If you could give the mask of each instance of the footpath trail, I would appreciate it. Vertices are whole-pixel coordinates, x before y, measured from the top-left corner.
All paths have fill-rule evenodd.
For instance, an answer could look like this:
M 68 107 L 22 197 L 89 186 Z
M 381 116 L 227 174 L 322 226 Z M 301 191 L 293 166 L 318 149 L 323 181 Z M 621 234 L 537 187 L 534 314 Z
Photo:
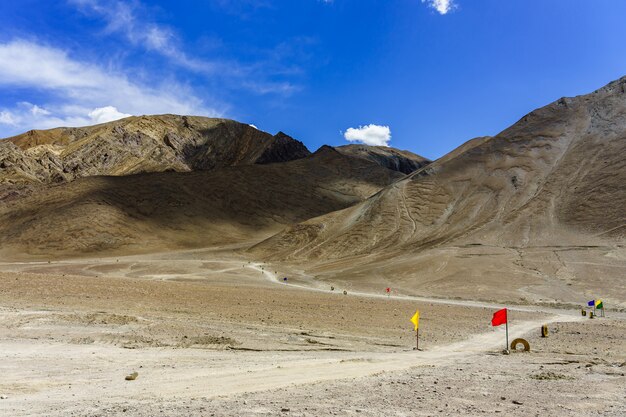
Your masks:
M 393 295 L 379 294 L 350 290 L 349 296 L 373 298 L 402 300 L 459 306 L 467 307 L 497 309 L 506 308 L 512 311 L 537 312 L 559 315 L 565 317 L 574 316 L 578 316 L 577 311 L 553 308 L 533 305 L 525 306 L 516 305 L 512 306 L 502 304 L 476 301 L 453 299 L 424 297 L 407 295 Z M 325 283 L 323 288 L 310 285 L 297 284 L 279 279 L 265 264 L 259 263 L 251 263 L 246 266 L 262 273 L 266 280 L 273 283 L 303 290 L 312 291 L 330 294 L 343 295 L 341 290 L 332 291 L 326 288 L 329 284 Z

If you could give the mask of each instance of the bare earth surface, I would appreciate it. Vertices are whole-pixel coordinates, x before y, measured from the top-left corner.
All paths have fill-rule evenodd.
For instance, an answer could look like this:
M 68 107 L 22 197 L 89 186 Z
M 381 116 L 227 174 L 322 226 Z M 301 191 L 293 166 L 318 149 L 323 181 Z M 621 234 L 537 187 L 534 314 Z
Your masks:
M 361 288 L 328 282 L 320 283 L 306 277 L 293 277 L 285 283 L 279 267 L 257 264 L 231 251 L 191 251 L 138 256 L 32 263 L 0 263 L 0 415 L 15 416 L 38 415 L 64 416 L 245 415 L 475 415 L 500 412 L 504 415 L 624 415 L 626 411 L 626 324 L 622 313 L 607 312 L 608 318 L 584 319 L 578 310 L 559 310 L 542 306 L 520 305 L 510 307 L 510 339 L 523 335 L 531 342 L 531 352 L 502 355 L 505 329 L 490 327 L 490 317 L 498 305 L 470 301 L 418 298 L 394 292 L 390 298 L 365 286 Z M 415 335 L 408 320 L 417 307 L 421 310 L 420 351 L 413 350 Z M 539 328 L 549 323 L 550 337 L 539 338 Z M 138 371 L 137 380 L 125 381 L 125 376 Z

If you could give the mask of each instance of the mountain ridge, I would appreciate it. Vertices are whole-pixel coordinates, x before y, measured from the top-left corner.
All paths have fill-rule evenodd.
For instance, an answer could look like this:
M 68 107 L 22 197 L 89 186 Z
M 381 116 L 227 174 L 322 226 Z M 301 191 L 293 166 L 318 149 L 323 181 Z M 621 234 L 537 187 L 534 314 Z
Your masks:
M 41 131 L 32 131 L 0 141 L 0 152 L 4 152 L 4 160 L 11 160 L 15 173 L 13 177 L 21 176 L 43 182 L 69 181 L 81 177 L 101 175 L 126 175 L 148 172 L 210 170 L 227 166 L 281 162 L 302 158 L 311 154 L 304 144 L 282 133 L 275 136 L 242 123 L 227 119 L 215 119 L 193 116 L 158 115 L 154 116 L 134 116 L 116 121 L 82 128 L 59 128 Z
M 212 170 L 228 166 L 279 163 L 302 158 L 312 154 L 303 143 L 282 132 L 272 135 L 249 125 L 232 120 L 167 114 L 150 116 L 133 116 L 112 122 L 78 128 L 57 128 L 46 130 L 33 130 L 0 141 L 0 182 L 13 184 L 34 182 L 51 183 L 70 181 L 83 177 L 109 175 L 119 176 L 151 172 Z M 371 149 L 378 157 L 369 159 L 384 167 L 405 173 L 427 160 L 417 155 L 389 148 L 385 151 Z

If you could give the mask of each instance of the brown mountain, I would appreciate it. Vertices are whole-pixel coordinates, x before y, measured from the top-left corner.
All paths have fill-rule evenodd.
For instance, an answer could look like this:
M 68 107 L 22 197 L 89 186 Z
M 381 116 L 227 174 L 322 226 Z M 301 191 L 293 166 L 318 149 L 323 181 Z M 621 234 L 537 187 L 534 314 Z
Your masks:
M 87 177 L 57 184 L 32 186 L 18 195 L 9 193 L 0 199 L 0 252 L 5 256 L 73 256 L 91 253 L 114 253 L 151 252 L 171 249 L 204 247 L 214 245 L 255 243 L 279 231 L 288 225 L 356 204 L 404 175 L 369 161 L 343 155 L 328 146 L 312 155 L 285 163 L 241 165 L 214 169 L 210 171 L 164 172 L 114 177 Z
M 72 180 L 77 178 L 99 175 L 113 175 L 117 176 L 149 172 L 209 170 L 229 166 L 281 162 L 307 157 L 310 153 L 303 144 L 282 133 L 273 136 L 247 125 L 230 120 L 187 116 L 161 115 L 151 116 L 131 117 L 113 122 L 81 128 L 60 128 L 42 131 L 34 130 L 0 142 L 0 182 L 10 182 L 37 181 L 46 183 Z
M 371 146 L 355 144 L 336 147 L 334 148 L 341 153 L 352 156 L 366 159 L 377 163 L 387 168 L 407 174 L 409 174 L 429 164 L 432 161 L 408 151 L 382 146 Z
M 310 264 L 310 272 L 331 278 L 360 279 L 366 276 L 403 282 L 411 289 L 435 293 L 451 288 L 461 296 L 465 294 L 510 287 L 529 297 L 556 299 L 574 296 L 574 289 L 589 288 L 591 265 L 595 265 L 594 286 L 611 280 L 625 298 L 626 254 L 623 246 L 626 234 L 626 77 L 588 95 L 562 99 L 529 114 L 497 136 L 474 139 L 459 149 L 391 185 L 362 203 L 291 227 L 253 249 L 258 256 Z

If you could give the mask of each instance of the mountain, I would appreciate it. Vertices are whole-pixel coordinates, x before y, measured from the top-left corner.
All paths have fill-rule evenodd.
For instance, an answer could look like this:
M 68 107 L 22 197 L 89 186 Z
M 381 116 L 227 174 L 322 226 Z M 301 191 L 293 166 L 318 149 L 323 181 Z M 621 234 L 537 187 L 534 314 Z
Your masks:
M 48 130 L 35 130 L 0 141 L 0 182 L 11 183 L 36 181 L 46 183 L 68 181 L 87 176 L 106 175 L 118 176 L 149 172 L 210 170 L 228 166 L 282 162 L 307 157 L 310 153 L 304 145 L 281 132 L 274 136 L 250 126 L 230 120 L 188 116 L 161 115 L 133 117 L 98 125 L 79 128 L 59 128 Z
M 273 136 L 235 121 L 169 115 L 136 117 L 86 128 L 34 131 L 0 142 L 0 219 L 0 255 L 5 256 L 67 257 L 88 254 L 114 254 L 229 245 L 248 251 L 250 257 L 273 262 L 278 268 L 344 286 L 379 290 L 390 285 L 400 293 L 519 302 L 572 302 L 599 297 L 611 304 L 626 307 L 626 158 L 626 77 L 587 95 L 562 99 L 532 112 L 496 136 L 475 138 L 434 162 L 395 149 L 352 146 L 333 148 L 325 145 L 312 155 L 302 144 L 282 133 Z
M 374 194 L 385 186 L 403 177 L 401 173 L 387 169 L 369 161 L 344 155 L 329 147 L 323 147 L 314 154 L 284 163 L 229 166 L 208 171 L 144 173 L 139 175 L 86 177 L 51 185 L 39 184 L 0 195 L 0 253 L 5 256 L 75 256 L 93 253 L 101 254 L 151 252 L 184 248 L 195 248 L 220 245 L 255 243 L 279 231 L 287 225 L 351 206 Z
M 554 288 L 569 296 L 576 287 L 582 291 L 589 282 L 590 265 L 595 265 L 594 278 L 598 283 L 612 281 L 622 289 L 625 297 L 626 255 L 623 248 L 626 235 L 626 77 L 585 96 L 563 98 L 524 117 L 517 123 L 496 136 L 474 139 L 451 153 L 387 187 L 362 203 L 291 227 L 253 248 L 251 252 L 266 259 L 308 263 L 311 273 L 321 276 L 360 279 L 366 270 L 379 281 L 392 278 L 414 288 L 424 283 L 421 273 L 427 273 L 429 284 L 419 290 L 435 292 L 454 287 L 460 297 L 469 292 L 496 288 L 506 283 L 532 297 L 550 296 Z M 549 291 L 546 282 L 554 282 Z
M 429 164 L 432 161 L 408 151 L 400 150 L 384 146 L 371 146 L 354 144 L 335 147 L 337 151 L 346 155 L 367 159 L 387 168 L 407 174 L 409 174 Z

